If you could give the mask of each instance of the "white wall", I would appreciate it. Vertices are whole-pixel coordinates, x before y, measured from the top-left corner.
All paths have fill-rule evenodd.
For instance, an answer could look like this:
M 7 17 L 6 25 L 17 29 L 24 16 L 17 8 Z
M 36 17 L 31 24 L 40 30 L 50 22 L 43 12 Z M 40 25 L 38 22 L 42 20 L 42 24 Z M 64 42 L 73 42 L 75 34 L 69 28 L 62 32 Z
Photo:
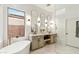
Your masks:
M 0 6 L 0 48 L 2 48 L 3 44 L 3 8 L 1 4 Z

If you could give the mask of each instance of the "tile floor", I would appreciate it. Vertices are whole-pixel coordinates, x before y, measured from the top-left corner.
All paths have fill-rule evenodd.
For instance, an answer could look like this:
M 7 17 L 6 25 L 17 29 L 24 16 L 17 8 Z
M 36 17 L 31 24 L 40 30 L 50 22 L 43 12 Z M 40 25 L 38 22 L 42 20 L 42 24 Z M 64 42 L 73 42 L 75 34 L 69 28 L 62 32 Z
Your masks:
M 49 44 L 51 45 L 47 45 L 44 47 L 31 52 L 31 54 L 79 54 L 79 49 L 77 48 L 72 47 L 68 46 L 66 46 L 55 44 Z
M 79 48 L 75 48 L 70 46 L 65 46 L 61 45 L 60 47 L 60 45 L 56 45 L 56 53 L 61 54 L 79 54 Z
M 51 45 L 47 45 L 42 48 L 36 50 L 31 52 L 31 54 L 56 54 L 55 49 L 56 51 L 55 47 L 57 47 L 55 45 L 57 44 L 49 44 Z

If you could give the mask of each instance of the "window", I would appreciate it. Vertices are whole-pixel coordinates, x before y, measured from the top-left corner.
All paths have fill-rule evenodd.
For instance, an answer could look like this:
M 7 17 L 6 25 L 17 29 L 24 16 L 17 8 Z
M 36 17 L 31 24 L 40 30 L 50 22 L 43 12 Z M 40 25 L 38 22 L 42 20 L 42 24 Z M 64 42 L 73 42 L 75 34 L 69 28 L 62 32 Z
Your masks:
M 24 37 L 25 33 L 25 15 L 24 11 L 22 11 L 12 8 L 8 8 L 8 38 L 10 39 L 14 37 Z

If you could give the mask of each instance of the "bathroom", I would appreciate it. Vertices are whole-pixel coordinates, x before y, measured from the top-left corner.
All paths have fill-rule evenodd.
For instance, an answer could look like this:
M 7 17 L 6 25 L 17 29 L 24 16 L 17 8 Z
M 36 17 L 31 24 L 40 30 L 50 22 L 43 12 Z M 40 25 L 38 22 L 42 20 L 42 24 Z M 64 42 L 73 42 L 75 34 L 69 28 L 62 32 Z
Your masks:
M 0 40 L 0 45 L 1 51 L 0 51 L 2 54 L 2 50 L 8 46 L 12 45 L 12 44 L 17 42 L 20 41 L 25 40 L 30 41 L 30 45 L 29 50 L 30 50 L 32 39 L 32 35 L 34 35 L 38 36 L 36 35 L 41 36 L 39 35 L 43 36 L 47 35 L 52 36 L 52 32 L 54 34 L 56 34 L 55 29 L 55 25 L 54 16 L 51 15 L 53 14 L 49 14 L 51 13 L 47 11 L 39 7 L 38 8 L 39 4 L 37 4 L 37 6 L 33 4 L 1 4 L 0 7 L 0 16 L 3 16 L 1 17 L 0 18 L 1 20 L 2 18 L 1 23 L 2 25 L 1 26 L 2 28 L 0 30 L 1 34 L 0 32 L 1 36 L 0 37 L 2 40 Z M 4 54 L 8 52 L 3 52 Z M 44 42 L 43 46 L 45 44 Z M 5 50 L 7 50 L 6 48 Z
M 66 4 L 61 4 L 63 5 L 59 4 L 0 4 L 0 20 L 1 18 L 0 23 L 1 24 L 0 27 L 1 27 L 0 32 L 0 53 L 3 54 L 56 54 L 69 53 L 67 54 L 74 53 L 79 53 L 79 49 L 78 49 L 79 47 L 78 34 L 77 31 L 78 33 L 77 27 L 78 23 L 77 20 L 78 22 L 79 7 L 78 9 L 79 5 L 70 4 L 72 5 Z M 72 26 L 72 31 L 70 27 Z M 74 38 L 75 40 L 71 39 Z M 76 30 L 77 32 L 75 32 Z M 72 40 L 69 40 L 70 39 Z

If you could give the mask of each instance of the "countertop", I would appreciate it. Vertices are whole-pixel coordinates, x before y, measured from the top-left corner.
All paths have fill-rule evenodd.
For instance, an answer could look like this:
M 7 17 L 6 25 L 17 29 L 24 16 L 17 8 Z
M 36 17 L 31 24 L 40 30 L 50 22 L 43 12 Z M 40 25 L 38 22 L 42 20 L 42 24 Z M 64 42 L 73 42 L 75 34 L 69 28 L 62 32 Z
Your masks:
M 30 36 L 35 36 L 46 35 L 52 35 L 57 33 L 46 33 L 42 34 L 44 33 L 40 33 L 38 34 L 30 34 Z

